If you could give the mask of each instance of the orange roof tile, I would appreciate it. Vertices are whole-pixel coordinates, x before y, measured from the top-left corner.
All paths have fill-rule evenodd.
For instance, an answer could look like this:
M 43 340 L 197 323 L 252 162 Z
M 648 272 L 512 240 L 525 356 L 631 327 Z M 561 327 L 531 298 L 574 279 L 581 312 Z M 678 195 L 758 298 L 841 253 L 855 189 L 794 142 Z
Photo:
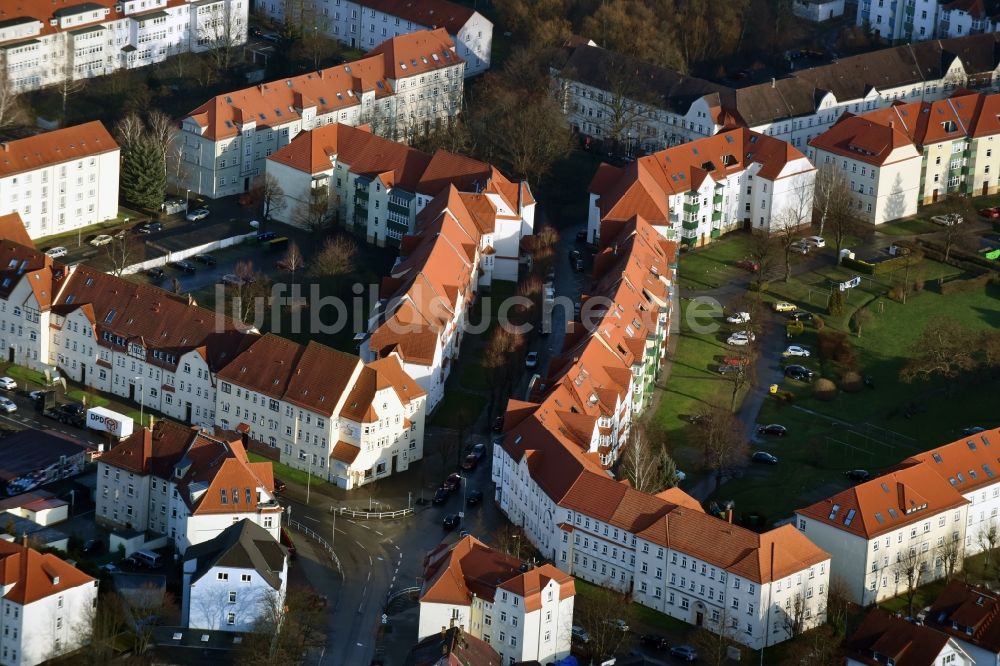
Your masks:
M 865 116 L 855 116 L 846 112 L 832 127 L 809 142 L 815 148 L 877 166 L 882 166 L 886 164 L 896 149 L 909 146 L 912 150 L 902 153 L 902 159 L 919 158 L 919 154 L 902 127 L 883 125 Z
M 869 612 L 853 635 L 847 639 L 845 646 L 850 659 L 863 664 L 874 666 L 886 663 L 886 659 L 894 661 L 895 666 L 932 666 L 938 662 L 938 658 L 949 642 L 949 636 L 934 629 L 908 621 L 881 608 L 875 608 Z M 879 655 L 882 659 L 876 659 L 874 655 Z
M 41 133 L 31 137 L 0 143 L 0 176 L 7 176 L 48 166 L 113 151 L 120 149 L 100 120 L 83 124 Z
M 340 440 L 335 445 L 330 456 L 331 458 L 350 464 L 356 459 L 360 452 L 360 448 L 356 446 Z
M 959 580 L 954 580 L 940 593 L 928 610 L 926 621 L 927 625 L 963 641 L 968 642 L 995 654 L 1000 654 L 1000 597 L 994 592 L 984 587 L 973 586 Z
M 27 247 L 33 247 L 33 242 L 28 233 L 18 212 L 17 211 L 4 215 L 0 215 L 0 240 L 8 240 L 20 245 Z
M 46 597 L 85 585 L 93 584 L 94 579 L 68 563 L 52 554 L 43 554 L 32 548 L 13 542 L 0 541 L 0 583 L 5 588 L 11 586 L 3 596 L 5 600 L 22 605 L 30 604 Z

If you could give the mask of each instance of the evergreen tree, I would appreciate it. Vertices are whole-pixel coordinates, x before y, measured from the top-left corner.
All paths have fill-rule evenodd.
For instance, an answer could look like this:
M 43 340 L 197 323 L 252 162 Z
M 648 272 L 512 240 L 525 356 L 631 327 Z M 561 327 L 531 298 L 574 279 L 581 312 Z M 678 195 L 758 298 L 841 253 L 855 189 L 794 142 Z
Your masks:
M 828 303 L 828 314 L 833 315 L 839 315 L 843 313 L 844 307 L 844 293 L 838 289 L 834 289 L 831 294 Z
M 162 157 L 155 143 L 144 135 L 134 142 L 129 148 L 122 151 L 122 162 L 120 186 L 122 198 L 131 204 L 145 210 L 157 211 L 164 199 L 166 176 Z

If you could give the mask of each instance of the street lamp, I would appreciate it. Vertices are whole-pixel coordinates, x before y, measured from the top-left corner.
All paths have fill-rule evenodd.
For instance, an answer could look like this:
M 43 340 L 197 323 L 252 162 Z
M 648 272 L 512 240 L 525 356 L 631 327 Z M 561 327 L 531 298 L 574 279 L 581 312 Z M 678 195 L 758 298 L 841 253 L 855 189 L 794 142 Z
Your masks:
M 185 206 L 185 213 L 189 212 L 189 199 L 190 189 L 186 189 Z
M 140 427 L 142 427 L 144 422 L 144 377 L 141 375 L 137 375 L 132 379 L 139 382 L 140 390 Z

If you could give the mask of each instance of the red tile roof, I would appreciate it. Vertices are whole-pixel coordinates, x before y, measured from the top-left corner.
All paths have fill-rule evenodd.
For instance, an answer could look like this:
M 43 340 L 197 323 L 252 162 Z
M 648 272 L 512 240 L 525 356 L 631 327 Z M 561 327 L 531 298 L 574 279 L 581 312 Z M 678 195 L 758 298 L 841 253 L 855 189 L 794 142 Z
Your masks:
M 352 464 L 359 454 L 360 452 L 360 448 L 354 445 L 348 443 L 341 440 L 337 442 L 332 451 L 330 457 L 348 464 Z
M 973 644 L 995 654 L 1000 654 L 1000 595 L 986 588 L 971 585 L 959 580 L 954 580 L 940 593 L 928 610 L 926 622 L 930 626 L 963 641 Z
M 477 13 L 472 9 L 448 0 L 363 0 L 360 4 L 364 7 L 370 8 L 412 22 L 417 25 L 429 28 L 443 28 L 453 36 Z
M 865 116 L 855 116 L 846 112 L 832 127 L 809 142 L 812 147 L 880 167 L 890 163 L 890 158 L 897 162 L 912 158 L 919 159 L 919 152 L 914 148 L 910 139 L 901 127 L 884 125 Z M 894 157 L 893 154 L 897 149 L 908 148 Z
M 0 216 L 0 240 L 8 240 L 20 245 L 31 248 L 34 244 L 28 233 L 18 212 L 14 212 Z
M 888 659 L 893 660 L 895 666 L 932 666 L 938 662 L 938 658 L 949 643 L 949 637 L 945 634 L 925 626 L 915 624 L 894 615 L 880 608 L 875 608 L 866 616 L 861 625 L 846 642 L 846 649 L 849 657 L 863 664 L 874 666 L 884 665 Z
M 120 148 L 100 121 L 94 121 L 83 124 L 41 133 L 31 137 L 0 143 L 0 176 L 7 176 L 65 162 L 76 160 L 112 151 L 116 151 Z
M 944 479 L 958 492 L 964 494 L 984 486 L 992 485 L 1000 481 L 1000 439 L 1000 427 L 969 436 L 913 456 L 903 461 L 901 465 L 923 464 Z
M 13 542 L 0 541 L 0 583 L 5 588 L 11 586 L 3 596 L 5 600 L 22 605 L 26 605 L 47 597 L 84 585 L 93 584 L 94 579 L 68 563 L 51 554 L 43 554 L 32 548 Z

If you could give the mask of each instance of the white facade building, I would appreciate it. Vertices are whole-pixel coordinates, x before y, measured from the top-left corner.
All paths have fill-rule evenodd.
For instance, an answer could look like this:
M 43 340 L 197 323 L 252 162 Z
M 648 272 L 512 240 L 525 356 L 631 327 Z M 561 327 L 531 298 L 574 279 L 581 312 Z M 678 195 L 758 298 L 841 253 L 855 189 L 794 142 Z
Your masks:
M 970 585 L 960 580 L 952 580 L 931 604 L 926 616 L 926 625 L 950 636 L 974 661 L 977 666 L 997 666 L 1000 662 L 1000 624 L 997 620 L 1000 609 L 1000 601 L 996 593 L 985 587 Z
M 866 27 L 874 34 L 891 42 L 916 42 L 933 39 L 957 38 L 974 34 L 995 32 L 1000 21 L 1000 12 L 996 4 L 988 1 L 980 2 L 941 0 L 900 0 L 896 3 L 883 0 L 863 0 L 857 4 L 856 25 Z
M 493 24 L 476 11 L 463 5 L 445 0 L 363 0 L 355 3 L 350 0 L 311 0 L 306 6 L 308 21 L 314 23 L 330 37 L 353 48 L 370 49 L 390 38 L 406 35 L 414 31 L 444 29 L 456 45 L 458 54 L 468 64 L 463 75 L 471 76 L 485 72 L 490 67 Z M 279 22 L 284 21 L 289 0 L 261 0 L 256 6 L 266 17 Z M 301 11 L 301 2 L 291 6 Z
M 581 135 L 607 140 L 617 128 L 627 153 L 650 152 L 740 126 L 781 139 L 806 153 L 809 141 L 829 128 L 844 112 L 859 113 L 885 107 L 897 101 L 929 101 L 945 98 L 958 88 L 996 92 L 1000 62 L 996 49 L 997 33 L 987 33 L 959 38 L 936 40 L 889 48 L 839 59 L 828 65 L 799 70 L 768 82 L 734 88 L 649 65 L 589 44 L 566 48 L 552 66 L 553 82 L 569 123 Z M 621 70 L 633 73 L 623 80 Z
M 90 635 L 90 619 L 97 604 L 98 581 L 52 554 L 43 554 L 27 546 L 12 542 L 0 541 L 0 562 L 4 574 L 0 583 L 0 605 L 4 606 L 0 618 L 0 662 L 6 666 L 34 666 L 74 651 L 86 643 Z
M 259 525 L 277 541 L 279 534 L 282 509 L 275 499 L 271 462 L 250 462 L 241 439 L 233 433 L 220 432 L 216 435 L 167 421 L 158 421 L 152 430 L 144 427 L 103 455 L 98 462 L 96 522 L 114 529 L 149 531 L 169 536 L 179 552 L 183 553 L 188 547 L 213 539 L 236 521 L 247 519 Z
M 443 29 L 422 31 L 389 39 L 360 60 L 284 80 L 270 82 L 216 96 L 184 116 L 176 140 L 182 157 L 178 186 L 214 198 L 248 191 L 255 178 L 264 174 L 266 158 L 290 142 L 301 132 L 337 122 L 350 125 L 368 124 L 380 135 L 401 139 L 447 125 L 460 113 L 463 96 L 465 62 L 457 53 L 453 41 Z
M 845 7 L 845 0 L 795 0 L 793 4 L 793 13 L 797 16 L 806 20 L 817 22 L 823 22 L 843 15 Z
M 792 212 L 799 226 L 811 220 L 815 168 L 801 152 L 781 140 L 744 129 L 733 129 L 641 157 L 622 169 L 603 163 L 590 184 L 590 205 L 588 215 L 588 241 L 598 243 L 602 221 L 627 219 L 638 212 L 665 237 L 689 246 L 702 245 L 728 231 L 749 225 L 755 230 L 773 230 L 788 223 L 787 213 Z
M 952 636 L 920 621 L 905 619 L 882 608 L 872 608 L 855 631 L 844 643 L 847 666 L 868 666 L 880 664 L 891 664 L 895 666 L 972 666 L 986 664 L 975 658 Z
M 268 532 L 250 520 L 244 519 L 229 526 L 214 538 L 189 548 L 185 554 L 183 573 L 182 625 L 194 629 L 246 632 L 273 628 L 280 616 L 287 590 L 287 551 Z
M 36 238 L 62 233 L 117 218 L 120 154 L 118 145 L 99 121 L 89 123 L 43 133 L 31 137 L 0 143 L 0 214 L 19 213 L 30 236 Z
M 186 52 L 203 52 L 224 44 L 237 47 L 246 41 L 248 0 L 207 0 L 200 2 L 185 0 L 95 0 L 75 2 L 64 0 L 58 3 L 31 2 L 8 5 L 0 31 L 0 48 L 3 52 L 2 66 L 6 66 L 8 78 L 16 91 L 27 91 L 58 84 L 66 79 L 79 80 L 109 74 L 121 69 L 132 69 L 160 62 L 171 56 Z
M 452 544 L 442 544 L 427 555 L 423 587 L 420 596 L 419 641 L 452 627 L 464 627 L 465 632 L 488 643 L 499 653 L 500 663 L 537 661 L 543 663 L 559 661 L 570 653 L 575 591 L 573 577 L 550 564 L 530 568 L 519 560 L 491 549 L 470 535 Z

